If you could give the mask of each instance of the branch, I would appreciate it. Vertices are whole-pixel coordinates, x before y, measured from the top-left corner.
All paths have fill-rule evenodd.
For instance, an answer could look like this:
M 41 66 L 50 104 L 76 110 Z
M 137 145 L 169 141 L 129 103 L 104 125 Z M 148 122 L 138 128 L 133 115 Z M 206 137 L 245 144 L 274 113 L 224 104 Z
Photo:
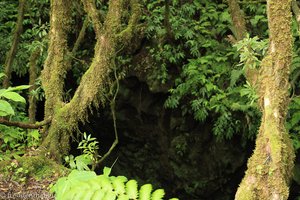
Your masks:
M 300 26 L 300 9 L 296 1 L 297 0 L 293 0 L 292 3 L 292 10 L 295 15 L 297 23 L 298 23 L 298 29 Z
M 240 8 L 239 4 L 238 4 L 237 0 L 227 0 L 233 25 L 234 27 L 234 34 L 237 41 L 242 40 L 245 36 L 247 32 L 246 27 L 246 23 L 241 9 Z
M 229 8 L 232 21 L 234 28 L 234 33 L 235 39 L 233 36 L 229 37 L 230 42 L 235 43 L 241 40 L 246 36 L 247 32 L 246 26 L 246 22 L 241 9 L 237 0 L 227 0 L 227 1 Z M 245 76 L 251 85 L 255 87 L 257 83 L 258 71 L 257 69 L 252 69 L 248 67 L 245 70 Z M 248 47 L 249 51 L 253 51 L 250 47 L 249 49 Z
M 83 40 L 85 36 L 86 30 L 88 26 L 89 22 L 88 17 L 86 17 L 83 23 L 82 27 L 78 36 L 74 45 L 71 53 L 72 53 L 74 57 L 75 55 L 75 54 L 79 48 L 79 47 Z
M 110 148 L 101 159 L 97 164 L 98 165 L 102 164 L 105 159 L 110 155 L 113 150 L 117 145 L 119 141 L 118 137 L 117 126 L 116 120 L 115 105 L 116 98 L 119 91 L 119 81 L 116 70 L 116 66 L 114 64 L 114 74 L 116 81 L 116 90 L 114 94 L 110 103 L 110 105 L 113 121 L 115 137 L 115 139 L 113 143 Z
M 81 0 L 84 6 L 84 9 L 88 15 L 88 16 L 91 20 L 97 37 L 99 38 L 102 31 L 102 24 L 100 20 L 100 15 L 98 10 L 97 9 L 94 1 L 85 0 Z
M 37 101 L 36 97 L 32 93 L 37 87 L 37 85 L 35 85 L 35 82 L 37 78 L 38 72 L 37 65 L 37 61 L 40 55 L 40 48 L 36 48 L 31 54 L 30 58 L 29 59 L 29 85 L 31 85 L 31 87 L 29 89 L 29 95 L 28 99 L 29 105 L 28 111 L 30 123 L 35 123 L 36 121 L 36 117 Z
M 21 128 L 30 129 L 37 129 L 43 126 L 51 123 L 52 119 L 50 118 L 49 118 L 45 120 L 40 122 L 36 122 L 35 124 L 30 123 L 18 122 L 9 121 L 3 118 L 0 118 L 0 124 L 3 124 L 7 126 L 13 126 Z
M 21 34 L 23 30 L 23 21 L 24 17 L 25 5 L 26 1 L 24 0 L 19 0 L 18 16 L 17 19 L 16 26 L 14 32 L 12 45 L 9 52 L 7 54 L 4 66 L 5 66 L 5 72 L 6 76 L 3 81 L 3 86 L 4 88 L 8 88 L 10 85 L 11 74 L 13 61 L 16 55 L 18 46 L 19 44 Z
M 137 24 L 138 23 L 141 11 L 140 5 L 138 0 L 132 0 L 130 1 L 131 11 L 131 15 L 128 21 L 128 24 L 126 28 L 118 34 L 118 38 L 120 42 L 121 41 L 129 43 L 132 38 L 133 33 L 136 29 L 136 27 L 135 27 Z

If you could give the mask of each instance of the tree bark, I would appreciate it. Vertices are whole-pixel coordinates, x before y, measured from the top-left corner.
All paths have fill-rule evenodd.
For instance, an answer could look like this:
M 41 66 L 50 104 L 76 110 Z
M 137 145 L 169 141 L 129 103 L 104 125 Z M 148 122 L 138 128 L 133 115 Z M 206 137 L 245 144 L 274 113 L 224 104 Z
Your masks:
M 124 9 L 125 0 L 110 0 L 108 11 L 103 25 L 100 21 L 99 11 L 97 10 L 94 2 L 89 0 L 82 0 L 85 10 L 92 22 L 96 36 L 96 40 L 94 57 L 89 68 L 83 76 L 79 85 L 71 101 L 62 106 L 57 106 L 55 112 L 54 110 L 47 115 L 53 114 L 53 119 L 48 131 L 48 134 L 41 146 L 42 150 L 47 150 L 54 159 L 60 162 L 61 156 L 68 154 L 69 148 L 69 140 L 73 131 L 77 129 L 78 122 L 85 122 L 89 108 L 94 105 L 97 109 L 100 105 L 100 104 L 105 102 L 105 96 L 108 86 L 109 76 L 115 66 L 114 61 L 118 48 L 122 45 L 130 44 L 130 40 L 133 38 L 134 29 L 139 17 L 140 12 L 138 0 L 131 0 L 130 3 L 130 16 L 128 20 L 128 24 L 124 29 L 121 20 L 123 13 L 129 11 Z M 49 96 L 54 88 L 50 88 L 49 81 L 46 84 L 46 91 L 47 89 L 46 98 L 55 98 L 55 96 Z M 56 33 L 55 27 L 53 27 L 54 22 L 59 22 L 52 19 L 52 26 L 50 35 Z M 55 63 L 48 63 L 48 69 L 50 73 L 51 68 L 56 66 Z M 58 48 L 52 49 L 49 47 L 48 57 Z M 50 44 L 56 39 L 58 39 L 52 36 L 50 38 Z M 52 6 L 56 4 L 59 0 L 52 0 Z M 54 77 L 60 75 L 52 72 L 50 75 Z M 66 37 L 62 33 L 61 35 L 57 35 L 57 37 Z M 64 52 L 66 45 L 59 51 Z M 45 77 L 49 73 L 44 73 Z M 61 97 L 60 93 L 56 97 Z M 52 13 L 52 18 L 55 16 Z M 54 8 L 52 12 L 56 11 Z
M 228 5 L 234 27 L 233 33 L 235 37 L 235 40 L 239 41 L 243 39 L 246 35 L 247 32 L 246 27 L 246 23 L 244 17 L 237 0 L 227 0 Z
M 50 26 L 48 54 L 46 59 L 42 73 L 42 83 L 45 93 L 46 100 L 45 103 L 45 119 L 53 116 L 56 110 L 60 109 L 63 105 L 63 96 L 64 80 L 66 76 L 67 71 L 69 67 L 67 60 L 68 54 L 68 33 L 70 28 L 71 14 L 71 1 L 55 0 L 51 0 Z
M 21 34 L 23 30 L 23 23 L 26 0 L 19 0 L 18 13 L 16 25 L 14 32 L 13 40 L 12 45 L 9 52 L 7 54 L 4 66 L 5 66 L 5 72 L 6 76 L 3 81 L 3 86 L 4 88 L 8 88 L 10 85 L 10 83 L 12 68 L 13 61 L 16 55 L 18 46 L 19 44 Z
M 37 61 L 39 57 L 40 53 L 40 49 L 38 48 L 36 48 L 32 53 L 29 60 L 29 85 L 31 85 L 31 87 L 29 89 L 29 101 L 28 99 L 29 106 L 28 110 L 29 118 L 30 123 L 35 123 L 36 121 L 36 107 L 37 101 L 35 96 L 31 94 L 33 90 L 36 90 L 37 86 L 36 88 L 35 81 L 36 81 L 38 72 L 37 67 Z
M 289 190 L 288 186 L 292 175 L 293 163 L 295 155 L 293 149 L 291 141 L 285 127 L 285 122 L 289 99 L 289 95 L 288 91 L 289 85 L 288 81 L 292 54 L 291 16 L 291 1 L 287 0 L 267 0 L 267 6 L 268 22 L 270 33 L 269 38 L 270 40 L 268 53 L 262 62 L 258 82 L 258 93 L 260 97 L 260 107 L 263 114 L 260 129 L 256 141 L 256 146 L 253 154 L 248 161 L 248 168 L 235 196 L 235 200 L 284 200 L 288 198 Z

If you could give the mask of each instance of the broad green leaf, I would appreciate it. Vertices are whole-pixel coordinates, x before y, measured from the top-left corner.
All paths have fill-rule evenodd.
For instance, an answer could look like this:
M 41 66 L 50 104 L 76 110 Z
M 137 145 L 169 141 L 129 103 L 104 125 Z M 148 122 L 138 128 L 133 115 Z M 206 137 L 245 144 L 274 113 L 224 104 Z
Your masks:
M 0 95 L 8 90 L 5 89 L 0 89 Z
M 1 114 L 5 114 L 5 113 L 7 114 L 2 116 L 10 115 L 14 115 L 15 114 L 13 109 L 12 107 L 7 101 L 3 100 L 0 99 L 0 110 Z
M 3 117 L 8 115 L 9 114 L 0 110 L 0 117 Z
M 15 92 L 5 91 L 7 92 L 2 93 L 0 97 L 3 97 L 10 100 L 17 102 L 26 103 L 26 101 L 24 97 L 23 97 L 19 94 Z
M 34 139 L 39 140 L 40 134 L 38 130 L 34 130 L 29 132 L 29 136 L 33 137 Z
M 18 91 L 30 88 L 32 86 L 30 85 L 22 85 L 18 86 L 12 87 L 7 88 L 7 91 Z
M 6 76 L 6 74 L 4 73 L 0 73 L 0 79 Z
M 89 156 L 83 155 L 79 155 L 81 156 L 76 156 L 75 160 L 76 162 L 76 168 L 81 171 L 84 170 L 88 171 L 90 170 L 88 166 L 88 165 L 92 163 L 91 158 L 90 160 Z

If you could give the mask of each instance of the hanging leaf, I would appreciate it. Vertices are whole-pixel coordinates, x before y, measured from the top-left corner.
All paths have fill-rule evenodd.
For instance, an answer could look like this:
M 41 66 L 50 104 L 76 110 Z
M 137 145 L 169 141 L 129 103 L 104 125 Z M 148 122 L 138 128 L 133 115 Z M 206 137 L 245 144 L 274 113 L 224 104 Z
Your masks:
M 10 91 L 6 92 L 8 91 L 4 92 L 0 95 L 0 97 L 3 97 L 9 100 L 11 100 L 17 102 L 26 103 L 26 101 L 24 97 L 23 97 L 19 94 L 15 92 L 8 92 Z
M 3 100 L 0 99 L 0 112 L 1 116 L 14 115 L 15 113 L 12 107 L 7 101 Z
M 30 85 L 21 85 L 19 86 L 6 88 L 8 89 L 5 90 L 10 91 L 18 91 L 30 88 L 32 86 Z

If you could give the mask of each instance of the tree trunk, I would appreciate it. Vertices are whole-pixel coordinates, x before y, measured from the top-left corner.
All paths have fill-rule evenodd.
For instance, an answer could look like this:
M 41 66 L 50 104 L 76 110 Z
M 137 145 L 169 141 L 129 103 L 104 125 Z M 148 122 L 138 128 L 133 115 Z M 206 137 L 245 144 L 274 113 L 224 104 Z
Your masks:
M 10 85 L 10 83 L 12 68 L 13 61 L 16 55 L 18 46 L 19 44 L 20 37 L 23 30 L 23 20 L 24 16 L 25 6 L 26 1 L 24 0 L 19 0 L 18 13 L 16 25 L 14 32 L 13 40 L 12 45 L 9 52 L 7 54 L 4 66 L 5 68 L 5 72 L 6 76 L 3 81 L 3 86 L 4 88 L 8 88 Z
M 30 123 L 35 123 L 36 121 L 36 107 L 37 101 L 35 96 L 30 93 L 37 88 L 35 84 L 35 82 L 37 78 L 38 71 L 37 70 L 37 61 L 39 57 L 40 53 L 40 49 L 38 48 L 36 48 L 32 53 L 29 60 L 29 85 L 31 85 L 31 87 L 29 89 L 29 101 L 28 99 L 29 106 L 28 111 L 29 119 Z
M 288 198 L 289 191 L 288 187 L 291 176 L 292 178 L 293 161 L 295 156 L 289 136 L 285 128 L 285 122 L 289 99 L 289 95 L 288 91 L 289 85 L 288 81 L 292 54 L 291 15 L 291 1 L 287 0 L 268 0 L 267 5 L 268 21 L 270 33 L 269 38 L 270 40 L 268 53 L 262 62 L 258 82 L 258 91 L 260 98 L 260 106 L 263 114 L 262 121 L 256 141 L 256 146 L 253 154 L 248 161 L 248 167 L 245 176 L 240 185 L 236 194 L 235 200 L 283 200 Z
M 73 97 L 70 102 L 63 105 L 53 98 L 61 98 L 62 88 L 61 81 L 56 81 L 59 85 L 60 92 L 53 94 L 55 88 L 51 88 L 47 72 L 51 72 L 52 79 L 59 80 L 58 76 L 62 73 L 55 73 L 55 70 L 50 70 L 54 67 L 59 68 L 52 59 L 46 62 L 48 71 L 44 73 L 43 85 L 45 82 L 46 101 L 53 101 L 45 108 L 49 110 L 45 116 L 54 116 L 47 135 L 40 148 L 47 150 L 53 158 L 59 161 L 63 155 L 67 155 L 69 148 L 69 140 L 73 131 L 77 130 L 78 121 L 85 122 L 89 108 L 94 105 L 97 109 L 105 100 L 105 92 L 107 91 L 109 76 L 112 71 L 116 67 L 114 63 L 117 50 L 122 46 L 129 44 L 133 36 L 135 26 L 138 20 L 140 10 L 138 0 L 130 0 L 131 14 L 129 18 L 127 27 L 123 28 L 121 20 L 123 14 L 129 10 L 124 10 L 124 3 L 127 1 L 119 0 L 110 0 L 108 12 L 103 25 L 100 21 L 99 13 L 93 1 L 86 0 L 82 0 L 85 10 L 92 22 L 96 35 L 96 40 L 94 57 L 89 68 L 83 76 L 79 85 Z M 53 37 L 53 34 L 57 33 L 57 27 L 61 27 L 62 24 L 55 27 L 53 23 L 63 23 L 58 20 L 54 20 L 57 10 L 53 8 L 51 16 L 51 22 L 50 43 L 59 38 L 66 39 L 64 34 L 57 35 L 57 37 Z M 48 53 L 50 57 L 58 49 L 57 45 L 53 50 L 50 45 Z M 67 48 L 65 44 L 59 52 L 65 52 Z M 59 2 L 59 0 L 52 0 L 52 7 Z M 64 72 L 66 71 L 66 68 L 60 69 Z M 67 6 L 63 9 L 69 9 Z M 64 19 L 64 17 L 59 17 L 60 19 Z
M 67 62 L 68 52 L 68 33 L 70 28 L 71 14 L 71 1 L 55 0 L 51 0 L 50 27 L 49 38 L 50 38 L 48 50 L 48 54 L 46 59 L 42 73 L 42 83 L 45 93 L 46 98 L 45 105 L 45 119 L 53 116 L 56 110 L 60 109 L 63 105 L 64 81 L 68 68 L 70 67 Z
M 228 6 L 229 6 L 229 10 L 231 15 L 233 26 L 234 24 L 233 31 L 233 32 L 235 36 L 235 40 L 240 41 L 238 40 L 242 40 L 245 37 L 247 32 L 246 27 L 246 23 L 242 12 L 240 8 L 237 0 L 227 0 Z

